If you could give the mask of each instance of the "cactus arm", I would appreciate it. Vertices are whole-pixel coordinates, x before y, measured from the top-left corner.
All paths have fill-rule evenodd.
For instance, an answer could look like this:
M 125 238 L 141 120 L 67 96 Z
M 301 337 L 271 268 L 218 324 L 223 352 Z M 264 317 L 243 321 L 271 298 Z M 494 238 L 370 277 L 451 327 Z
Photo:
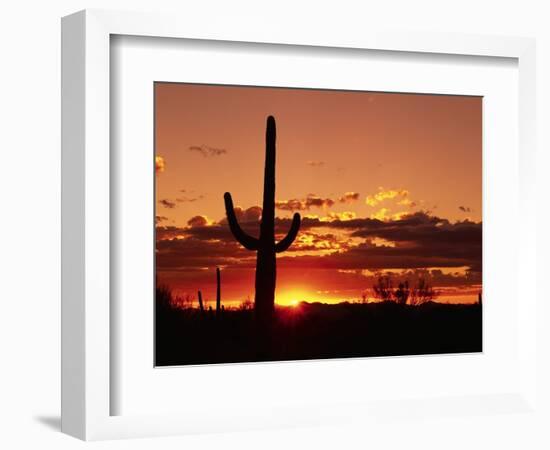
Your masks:
M 244 247 L 249 250 L 257 250 L 259 247 L 259 240 L 251 236 L 244 232 L 238 223 L 235 213 L 232 199 L 230 193 L 226 192 L 224 195 L 225 207 L 229 226 L 232 233 L 237 241 Z
M 299 230 L 301 222 L 301 218 L 299 213 L 295 213 L 292 221 L 290 229 L 285 238 L 275 244 L 275 251 L 278 253 L 286 251 L 288 249 L 295 239 Z

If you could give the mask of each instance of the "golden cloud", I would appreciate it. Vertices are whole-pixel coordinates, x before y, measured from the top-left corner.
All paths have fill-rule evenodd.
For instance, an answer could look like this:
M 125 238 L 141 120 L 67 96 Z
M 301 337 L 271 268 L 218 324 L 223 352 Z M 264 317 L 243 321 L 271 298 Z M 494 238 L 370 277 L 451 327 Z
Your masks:
M 390 220 L 395 221 L 400 220 L 410 214 L 409 212 L 404 212 L 404 211 L 391 214 L 390 213 L 390 209 L 386 208 L 382 208 L 370 216 L 371 219 L 376 219 L 382 221 L 388 221 Z
M 158 155 L 156 156 L 155 157 L 155 171 L 157 174 L 163 172 L 165 169 L 165 161 L 163 157 Z
M 337 220 L 344 221 L 351 220 L 356 218 L 356 213 L 351 211 L 346 211 L 342 212 L 329 212 L 327 216 L 320 219 L 322 221 L 328 221 Z
M 371 219 L 375 219 L 383 221 L 389 219 L 389 214 L 388 216 L 389 210 L 388 208 L 381 208 L 381 209 L 370 216 Z
M 392 199 L 399 197 L 403 199 L 409 196 L 409 191 L 402 189 L 395 189 L 385 190 L 380 186 L 379 192 L 373 195 L 367 196 L 366 200 L 366 204 L 373 207 L 377 205 L 385 200 Z
M 413 201 L 406 197 L 397 202 L 398 205 L 407 206 L 411 208 L 415 207 L 416 206 L 416 202 Z

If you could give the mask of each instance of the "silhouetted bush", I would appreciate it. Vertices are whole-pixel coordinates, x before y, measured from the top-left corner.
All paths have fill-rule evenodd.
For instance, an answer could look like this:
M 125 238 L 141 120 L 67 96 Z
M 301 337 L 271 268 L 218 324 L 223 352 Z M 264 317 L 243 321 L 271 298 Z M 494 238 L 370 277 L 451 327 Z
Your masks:
M 398 288 L 394 291 L 393 296 L 394 300 L 399 304 L 405 305 L 406 304 L 410 294 L 409 284 L 408 281 L 404 281 L 406 282 L 399 283 Z
M 411 288 L 408 280 L 398 283 L 397 288 L 394 287 L 390 276 L 380 276 L 375 284 L 373 285 L 372 292 L 374 298 L 384 301 L 392 301 L 398 304 L 403 305 L 407 304 L 415 306 L 423 304 L 427 302 L 435 300 L 439 294 L 425 278 L 419 278 L 414 286 Z
M 254 308 L 254 304 L 251 300 L 250 297 L 247 297 L 247 299 L 240 303 L 239 307 L 238 305 L 238 310 L 245 311 L 251 310 Z
M 423 278 L 419 278 L 415 287 L 411 290 L 410 301 L 410 305 L 420 305 L 427 302 L 432 301 L 438 297 L 438 292 L 431 286 L 427 280 Z
M 393 286 L 391 278 L 388 276 L 380 276 L 375 284 L 374 284 L 372 289 L 374 298 L 384 301 L 392 301 L 394 298 Z
M 172 293 L 168 285 L 157 282 L 155 293 L 155 302 L 158 307 L 166 309 L 172 307 L 173 303 L 173 298 Z

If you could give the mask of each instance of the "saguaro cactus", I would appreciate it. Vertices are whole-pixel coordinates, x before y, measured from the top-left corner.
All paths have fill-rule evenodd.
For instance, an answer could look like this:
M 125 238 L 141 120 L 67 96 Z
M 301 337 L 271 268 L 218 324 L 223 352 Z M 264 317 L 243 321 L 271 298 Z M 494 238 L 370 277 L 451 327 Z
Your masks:
M 266 134 L 266 146 L 264 178 L 263 206 L 262 211 L 259 237 L 255 238 L 243 231 L 238 222 L 235 213 L 232 198 L 229 192 L 224 193 L 225 206 L 229 227 L 236 240 L 247 249 L 257 252 L 257 258 L 255 280 L 255 313 L 261 324 L 268 325 L 273 317 L 276 280 L 276 254 L 287 250 L 295 239 L 299 230 L 301 219 L 298 213 L 294 214 L 289 232 L 281 241 L 275 243 L 275 175 L 276 153 L 276 125 L 274 117 L 270 116 L 267 119 Z

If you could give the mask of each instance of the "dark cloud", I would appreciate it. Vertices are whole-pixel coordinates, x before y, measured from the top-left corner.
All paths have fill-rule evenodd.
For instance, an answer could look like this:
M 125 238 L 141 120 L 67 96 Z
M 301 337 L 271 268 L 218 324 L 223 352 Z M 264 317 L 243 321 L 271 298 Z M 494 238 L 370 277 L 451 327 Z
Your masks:
M 188 221 L 188 227 L 162 226 L 157 226 L 157 240 L 163 240 L 177 238 L 192 237 L 203 240 L 211 240 L 234 241 L 233 236 L 227 224 L 227 220 L 224 216 L 218 223 L 209 223 L 205 217 L 200 215 L 192 218 Z M 236 206 L 234 208 L 237 219 L 243 230 L 256 238 L 259 234 L 259 222 L 262 210 L 260 206 L 253 206 L 246 209 Z M 290 227 L 290 221 L 288 224 L 284 223 L 277 225 L 277 231 L 279 228 L 284 229 Z
M 172 209 L 176 207 L 176 203 L 168 199 L 162 199 L 158 201 L 163 207 L 167 208 Z
M 200 227 L 204 227 L 208 225 L 208 220 L 205 216 L 199 215 L 190 218 L 187 223 L 189 227 L 194 228 Z
M 428 268 L 468 268 L 467 282 L 481 282 L 482 258 L 482 224 L 466 220 L 454 223 L 425 212 L 417 212 L 395 220 L 381 220 L 366 218 L 327 221 L 312 217 L 304 217 L 297 239 L 287 252 L 278 257 L 281 267 L 303 270 L 307 269 L 356 271 L 399 270 L 422 270 Z M 204 216 L 197 216 L 189 220 L 188 227 L 157 226 L 157 260 L 161 265 L 175 267 L 202 264 L 206 267 L 221 265 L 237 268 L 254 268 L 256 255 L 245 250 L 234 240 L 225 219 L 210 224 Z M 261 208 L 256 206 L 247 209 L 235 208 L 236 214 L 243 229 L 252 236 L 258 237 Z M 291 218 L 276 218 L 276 234 L 278 239 L 287 233 L 291 223 Z M 446 275 L 442 271 L 439 275 L 438 284 Z
M 321 208 L 325 208 L 332 207 L 336 202 L 336 200 L 329 198 L 324 198 L 312 193 L 311 193 L 306 196 L 306 198 L 300 199 L 279 200 L 275 202 L 277 208 L 281 210 L 294 211 L 303 211 L 311 209 L 312 207 Z M 358 200 L 360 194 L 356 192 L 347 192 L 337 199 L 338 202 L 343 203 L 351 203 Z
M 258 206 L 253 206 L 246 209 L 239 207 L 235 207 L 234 210 L 235 214 L 241 225 L 252 224 L 259 223 L 262 211 L 262 208 Z M 226 218 L 219 222 L 222 223 L 226 223 Z
M 305 199 L 295 199 L 275 201 L 275 205 L 277 209 L 291 211 L 302 211 L 311 209 L 312 207 L 323 208 L 330 207 L 334 205 L 335 201 L 329 198 L 324 198 L 317 196 L 313 194 L 309 194 Z
M 156 246 L 156 264 L 159 269 L 186 270 L 196 268 L 212 268 L 218 266 L 230 265 L 235 266 L 240 263 L 245 263 L 247 258 L 255 260 L 255 253 L 245 250 L 235 241 L 222 241 L 206 240 L 191 236 L 177 239 L 158 240 Z
M 347 192 L 337 200 L 341 203 L 351 203 L 358 200 L 360 194 L 356 192 Z
M 323 161 L 317 161 L 309 160 L 308 162 L 307 160 L 307 165 L 311 167 L 321 167 L 325 165 L 325 162 Z
M 457 208 L 463 212 L 471 212 L 471 208 L 469 207 L 464 206 L 460 206 Z
M 162 222 L 167 221 L 168 219 L 167 217 L 163 216 L 156 215 L 155 218 L 155 223 L 158 224 Z
M 418 212 L 403 217 L 399 220 L 381 221 L 376 219 L 362 218 L 347 220 L 334 220 L 327 223 L 316 218 L 305 217 L 302 222 L 302 230 L 312 230 L 321 227 L 345 232 L 352 238 L 362 238 L 364 242 L 337 253 L 321 256 L 293 258 L 292 264 L 304 267 L 316 266 L 337 269 L 385 269 L 394 268 L 407 269 L 431 267 L 469 267 L 472 272 L 481 273 L 482 253 L 482 224 L 469 221 L 452 223 L 445 219 L 430 215 L 425 212 Z M 277 225 L 281 227 L 286 226 L 290 219 L 279 219 Z M 373 244 L 377 238 L 387 241 L 388 245 Z
M 317 266 L 327 268 L 351 270 L 358 269 L 387 269 L 391 268 L 410 269 L 432 267 L 469 267 L 472 271 L 481 272 L 482 249 L 482 224 L 469 221 L 450 223 L 448 220 L 429 215 L 424 211 L 405 216 L 399 220 L 382 221 L 375 219 L 362 218 L 342 221 L 336 220 L 327 223 L 314 218 L 303 218 L 304 229 L 312 229 L 322 227 L 338 230 L 345 230 L 351 238 L 362 238 L 363 242 L 344 251 L 322 256 L 295 258 L 293 264 L 303 267 Z M 388 244 L 374 244 L 377 238 L 388 242 Z
M 176 197 L 176 201 L 180 203 L 184 203 L 189 202 L 191 203 L 200 200 L 204 199 L 204 195 L 198 195 L 200 196 L 192 197 L 185 196 L 177 198 Z
M 186 233 L 186 229 L 174 226 L 167 226 L 157 225 L 155 229 L 156 237 L 157 242 L 163 240 L 168 240 L 173 239 L 177 237 L 184 236 Z
M 203 157 L 210 157 L 219 156 L 227 153 L 227 150 L 223 148 L 217 148 L 208 146 L 203 144 L 199 146 L 195 145 L 188 147 L 189 151 L 192 151 L 200 153 Z
M 444 224 L 449 224 L 449 221 L 435 216 L 431 216 L 428 211 L 420 211 L 402 216 L 400 220 L 382 220 L 371 218 L 355 218 L 348 220 L 335 219 L 328 222 L 316 217 L 303 217 L 301 229 L 305 228 L 328 227 L 337 229 L 354 231 L 359 230 L 364 233 L 368 233 L 374 235 L 378 232 L 395 229 L 397 227 L 405 228 L 425 225 L 440 226 Z M 276 218 L 276 222 L 283 226 L 291 222 L 291 218 Z

